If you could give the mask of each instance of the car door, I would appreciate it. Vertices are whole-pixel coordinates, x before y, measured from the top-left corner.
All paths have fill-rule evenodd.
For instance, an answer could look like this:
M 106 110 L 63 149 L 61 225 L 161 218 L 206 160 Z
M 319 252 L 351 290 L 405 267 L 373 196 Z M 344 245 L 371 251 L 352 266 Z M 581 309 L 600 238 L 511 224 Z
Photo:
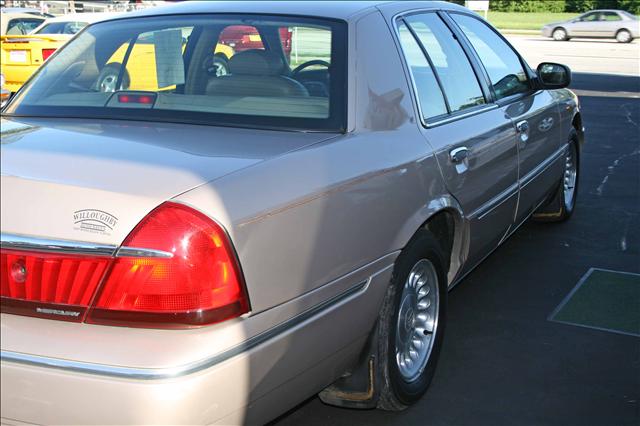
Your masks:
M 596 11 L 587 13 L 581 16 L 575 21 L 568 25 L 569 36 L 574 37 L 592 37 L 597 35 L 598 25 L 599 25 L 600 13 Z
M 601 16 L 601 20 L 599 30 L 599 37 L 615 37 L 618 30 L 622 28 L 622 18 L 617 12 L 609 11 L 604 11 Z
M 562 141 L 559 108 L 551 92 L 540 90 L 535 90 L 525 63 L 515 50 L 492 28 L 476 17 L 464 14 L 452 13 L 450 15 L 473 48 L 485 70 L 490 82 L 493 96 L 499 106 L 503 107 L 507 117 L 512 120 L 517 132 L 519 198 L 515 224 L 519 224 L 528 217 L 544 200 L 561 175 L 561 158 L 566 141 Z
M 434 149 L 448 190 L 456 197 L 469 221 L 469 234 L 467 259 L 462 273 L 469 270 L 496 247 L 507 233 L 512 223 L 517 203 L 517 152 L 515 128 L 504 109 L 490 102 L 488 87 L 482 83 L 477 65 L 471 62 L 457 38 L 439 14 L 433 11 L 406 16 L 397 22 L 400 41 L 410 71 L 417 96 L 422 123 L 420 129 L 425 139 Z

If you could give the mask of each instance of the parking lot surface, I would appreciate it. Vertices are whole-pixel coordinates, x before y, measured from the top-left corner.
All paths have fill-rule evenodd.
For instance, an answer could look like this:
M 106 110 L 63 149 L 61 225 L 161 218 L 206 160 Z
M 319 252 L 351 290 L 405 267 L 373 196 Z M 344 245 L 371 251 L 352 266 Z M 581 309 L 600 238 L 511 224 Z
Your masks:
M 324 405 L 316 398 L 312 398 L 276 421 L 280 425 L 542 425 L 636 425 L 640 423 L 640 338 L 549 321 L 548 317 L 592 267 L 640 274 L 640 76 L 640 43 L 622 45 L 608 41 L 553 42 L 530 37 L 510 37 L 533 67 L 544 60 L 569 64 L 574 72 L 573 89 L 580 95 L 586 132 L 586 144 L 583 149 L 577 210 L 569 222 L 562 224 L 527 223 L 450 293 L 447 331 L 439 365 L 431 388 L 416 405 L 400 413 L 340 409 Z

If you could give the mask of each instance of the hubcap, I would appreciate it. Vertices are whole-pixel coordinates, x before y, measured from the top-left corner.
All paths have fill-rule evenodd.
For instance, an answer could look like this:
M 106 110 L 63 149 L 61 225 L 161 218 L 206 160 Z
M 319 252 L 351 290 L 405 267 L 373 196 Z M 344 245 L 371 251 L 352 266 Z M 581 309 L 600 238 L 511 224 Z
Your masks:
M 414 265 L 403 287 L 402 292 L 396 330 L 395 355 L 398 368 L 403 379 L 408 382 L 416 380 L 424 370 L 432 350 L 438 323 L 439 299 L 438 278 L 433 264 L 429 260 L 423 259 Z
M 564 202 L 566 207 L 570 209 L 572 206 L 575 193 L 575 189 L 577 177 L 577 156 L 575 144 L 571 143 L 565 159 L 565 170 L 563 182 L 564 192 Z
M 228 74 L 227 69 L 223 64 L 218 64 L 214 64 L 214 65 L 216 68 L 216 72 L 215 70 L 216 77 L 220 77 L 225 76 Z
M 104 76 L 100 84 L 99 90 L 106 93 L 115 92 L 116 88 L 117 80 L 117 75 L 115 74 L 109 74 L 105 76 Z
M 618 34 L 618 38 L 617 36 L 618 41 L 622 42 L 626 42 L 630 39 L 630 35 L 628 32 L 624 31 L 623 31 L 619 33 Z
M 564 40 L 566 36 L 566 35 L 565 31 L 561 30 L 556 30 L 554 33 L 554 38 L 557 40 Z

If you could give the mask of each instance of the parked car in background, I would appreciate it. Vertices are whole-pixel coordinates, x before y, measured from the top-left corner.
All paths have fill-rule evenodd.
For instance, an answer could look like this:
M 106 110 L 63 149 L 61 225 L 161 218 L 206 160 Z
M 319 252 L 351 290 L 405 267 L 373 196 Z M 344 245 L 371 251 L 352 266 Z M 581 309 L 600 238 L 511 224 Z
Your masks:
M 5 85 L 5 79 L 4 75 L 0 73 L 0 108 L 3 108 L 8 101 L 10 97 L 11 93 L 4 87 Z
M 3 423 L 42 424 L 263 424 L 318 392 L 324 402 L 345 407 L 401 410 L 418 401 L 432 381 L 445 332 L 448 292 L 531 216 L 548 221 L 567 221 L 575 210 L 583 129 L 578 98 L 568 89 L 571 71 L 563 65 L 543 62 L 534 71 L 496 30 L 467 8 L 444 2 L 299 2 L 188 2 L 126 15 L 88 26 L 45 64 L 3 110 L 0 178 L 1 244 L 0 411 Z M 250 25 L 261 36 L 264 46 L 235 53 L 229 59 L 227 75 L 218 75 L 207 68 L 226 28 Z M 148 87 L 138 91 L 125 83 L 125 71 L 147 48 L 135 50 L 140 41 L 153 44 L 154 60 L 145 62 Z M 106 65 L 126 43 L 127 49 L 109 90 L 98 83 Z M 280 29 L 294 33 L 292 50 L 299 60 L 289 62 Z
M 254 27 L 243 25 L 226 28 L 220 38 L 220 42 L 233 48 L 235 52 L 240 52 L 252 49 L 264 49 L 264 45 L 261 36 Z M 290 57 L 292 45 L 292 34 L 286 26 L 279 29 L 280 42 L 284 50 L 286 57 Z
M 70 39 L 79 31 L 90 23 L 116 16 L 117 14 L 108 13 L 84 14 L 70 14 L 45 20 L 28 35 L 7 35 L 0 37 L 0 72 L 6 77 L 5 89 L 12 93 L 16 92 L 27 80 L 53 53 Z
M 637 16 L 630 14 L 624 10 L 593 10 L 570 20 L 545 25 L 542 29 L 542 35 L 546 37 L 550 37 L 558 41 L 566 41 L 572 38 L 611 38 L 623 43 L 629 43 L 640 36 L 640 22 Z
M 11 12 L 6 14 L 4 11 L 0 13 L 0 35 L 22 35 L 27 34 L 32 31 L 45 21 L 46 18 L 29 14 Z

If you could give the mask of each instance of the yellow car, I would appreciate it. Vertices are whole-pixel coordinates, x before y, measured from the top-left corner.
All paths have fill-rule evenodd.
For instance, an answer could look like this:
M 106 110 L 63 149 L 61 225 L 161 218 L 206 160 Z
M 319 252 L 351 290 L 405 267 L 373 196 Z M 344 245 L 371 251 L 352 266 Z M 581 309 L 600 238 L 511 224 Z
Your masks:
M 158 87 L 156 72 L 155 47 L 152 41 L 138 40 L 132 49 L 126 64 L 126 71 L 123 75 L 121 88 L 130 90 L 151 91 L 171 90 L 176 86 Z M 97 81 L 97 89 L 102 92 L 115 92 L 120 69 L 129 46 L 126 42 L 113 54 L 102 70 Z M 218 43 L 208 64 L 205 65 L 210 73 L 219 76 L 226 75 L 228 71 L 228 61 L 234 54 L 234 49 L 224 44 Z
M 114 16 L 114 13 L 86 13 L 82 14 L 70 14 L 60 17 L 47 19 L 31 33 L 27 35 L 6 35 L 0 37 L 0 71 L 5 77 L 5 89 L 12 93 L 16 92 L 44 62 L 47 58 L 68 41 L 78 32 L 88 24 Z
M 40 66 L 47 58 L 74 36 L 75 33 L 91 22 L 95 22 L 113 15 L 114 14 L 87 14 L 69 15 L 48 20 L 30 35 L 10 36 L 0 36 L 1 64 L 1 72 L 5 78 L 5 89 L 14 94 Z M 148 70 L 155 70 L 155 48 L 152 40 L 141 39 L 136 42 L 128 59 L 122 87 L 134 90 L 167 90 L 173 87 L 158 88 L 155 73 Z M 102 70 L 98 79 L 97 89 L 101 91 L 114 91 L 119 71 L 129 45 L 125 42 L 112 56 Z M 235 53 L 232 47 L 218 43 L 213 53 L 209 67 L 217 76 L 228 74 L 227 60 Z

